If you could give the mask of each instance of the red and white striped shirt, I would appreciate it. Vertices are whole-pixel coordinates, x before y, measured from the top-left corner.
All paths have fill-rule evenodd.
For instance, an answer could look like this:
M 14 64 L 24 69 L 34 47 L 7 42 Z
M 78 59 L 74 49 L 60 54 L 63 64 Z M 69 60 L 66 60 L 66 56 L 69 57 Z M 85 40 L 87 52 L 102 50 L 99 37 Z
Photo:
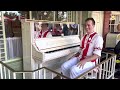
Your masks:
M 35 38 L 48 38 L 52 37 L 51 31 L 50 33 L 47 29 L 45 32 L 39 31 L 35 33 Z
M 91 33 L 90 35 L 86 34 L 81 40 L 80 47 L 80 52 L 79 59 L 81 60 L 85 58 L 93 55 L 94 54 L 98 54 L 96 55 L 101 56 L 101 52 L 103 47 L 103 38 L 95 32 Z M 93 61 L 95 61 L 94 59 Z

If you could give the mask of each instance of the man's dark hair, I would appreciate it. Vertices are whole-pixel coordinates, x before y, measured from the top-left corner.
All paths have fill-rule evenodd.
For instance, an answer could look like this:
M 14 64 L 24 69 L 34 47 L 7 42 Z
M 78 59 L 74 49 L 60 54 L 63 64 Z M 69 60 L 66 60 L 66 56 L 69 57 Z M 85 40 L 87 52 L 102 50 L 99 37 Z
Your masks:
M 48 27 L 49 24 L 47 23 L 42 23 L 42 25 L 46 25 Z
M 95 20 L 92 18 L 88 18 L 84 21 L 86 22 L 90 20 L 92 21 L 93 25 L 95 25 Z

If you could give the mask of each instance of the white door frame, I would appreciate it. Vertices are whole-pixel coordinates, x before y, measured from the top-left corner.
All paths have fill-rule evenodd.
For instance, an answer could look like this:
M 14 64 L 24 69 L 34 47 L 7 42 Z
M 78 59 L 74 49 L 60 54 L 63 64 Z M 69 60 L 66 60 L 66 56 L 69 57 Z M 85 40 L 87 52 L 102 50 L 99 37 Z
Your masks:
M 100 21 L 95 21 L 97 26 L 98 22 L 100 26 L 99 25 L 99 30 L 94 30 L 98 32 L 98 35 L 99 33 L 102 37 L 103 31 L 103 25 L 104 15 L 104 11 L 92 11 L 92 15 L 91 15 L 94 19 L 95 15 L 94 17 L 95 14 L 99 14 L 99 19 L 98 20 Z

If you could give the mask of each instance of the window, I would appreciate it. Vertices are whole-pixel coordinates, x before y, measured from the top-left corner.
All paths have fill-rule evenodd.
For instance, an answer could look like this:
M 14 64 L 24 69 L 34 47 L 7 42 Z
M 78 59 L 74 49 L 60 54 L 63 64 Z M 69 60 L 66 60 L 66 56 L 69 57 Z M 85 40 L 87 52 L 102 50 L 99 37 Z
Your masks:
M 119 22 L 120 24 L 120 12 L 119 11 L 115 11 L 111 13 L 111 15 L 109 23 L 109 28 L 110 32 L 117 32 L 117 26 Z

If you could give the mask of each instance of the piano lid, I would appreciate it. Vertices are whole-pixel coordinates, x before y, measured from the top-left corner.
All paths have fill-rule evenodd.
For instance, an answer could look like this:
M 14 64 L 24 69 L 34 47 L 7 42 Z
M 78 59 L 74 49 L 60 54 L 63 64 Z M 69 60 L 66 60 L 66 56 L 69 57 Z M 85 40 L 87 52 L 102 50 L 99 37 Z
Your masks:
M 39 38 L 34 40 L 33 46 L 37 51 L 42 52 L 50 51 L 59 49 L 69 47 L 80 45 L 80 41 L 79 36 L 71 36 L 67 37 L 60 37 L 46 38 Z

